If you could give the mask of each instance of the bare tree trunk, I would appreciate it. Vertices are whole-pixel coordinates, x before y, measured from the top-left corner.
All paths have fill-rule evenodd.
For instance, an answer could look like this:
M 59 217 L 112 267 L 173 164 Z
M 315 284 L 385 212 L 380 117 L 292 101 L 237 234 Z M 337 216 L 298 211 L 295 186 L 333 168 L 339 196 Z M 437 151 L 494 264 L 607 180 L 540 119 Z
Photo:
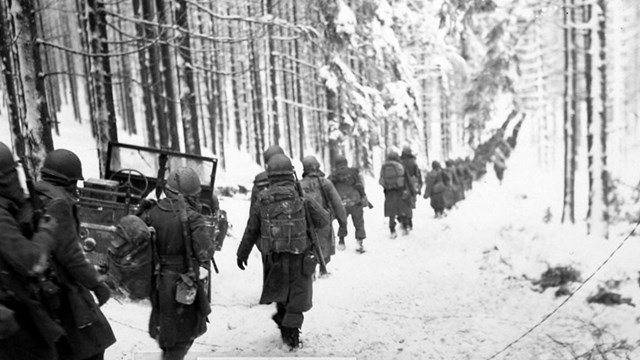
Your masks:
M 606 37 L 606 29 L 607 4 L 606 0 L 598 0 L 597 4 L 600 9 L 598 23 L 599 55 L 600 65 L 598 70 L 600 77 L 600 98 L 601 106 L 599 115 L 600 125 L 601 176 L 603 211 L 602 216 L 605 228 L 604 235 L 607 239 L 609 237 L 610 207 L 610 201 L 611 183 L 607 165 L 608 159 L 608 152 L 607 148 L 608 138 L 608 126 L 607 105 L 608 101 L 607 92 L 607 86 L 608 78 L 607 74 Z
M 167 109 L 167 100 L 164 94 L 164 84 L 161 72 L 160 65 L 161 59 L 159 45 L 156 44 L 159 39 L 159 34 L 155 25 L 149 24 L 145 26 L 145 34 L 148 43 L 155 44 L 149 47 L 150 78 L 151 82 L 145 90 L 153 94 L 153 98 L 155 113 L 155 123 L 158 133 L 158 138 L 160 147 L 169 147 L 170 143 L 169 136 L 169 125 Z M 153 22 L 156 20 L 155 10 L 153 0 L 141 0 L 143 17 L 146 22 Z M 155 129 L 151 127 L 150 131 Z
M 276 65 L 275 52 L 275 43 L 273 39 L 273 25 L 268 25 L 267 33 L 268 41 L 268 69 L 270 77 L 270 86 L 271 94 L 270 92 L 271 107 L 272 111 L 271 115 L 273 131 L 273 144 L 279 144 L 281 135 L 280 130 L 279 116 L 277 99 L 278 95 Z M 266 5 L 267 13 L 273 16 L 273 0 L 266 0 Z
M 38 35 L 37 30 L 36 13 L 33 2 L 29 0 L 14 1 L 10 10 L 13 15 L 13 21 L 18 49 L 19 74 L 22 87 L 22 94 L 25 107 L 25 116 L 21 127 L 20 140 L 16 140 L 14 144 L 25 146 L 21 148 L 16 148 L 16 153 L 26 156 L 34 173 L 40 168 L 40 163 L 49 151 L 53 151 L 53 143 L 51 131 L 51 121 L 46 100 L 44 74 L 41 59 L 40 49 L 37 43 Z
M 60 109 L 61 103 L 61 89 L 57 80 L 58 76 L 46 76 L 46 74 L 52 73 L 56 73 L 57 69 L 53 66 L 54 60 L 47 50 L 41 52 L 42 73 L 44 81 L 45 93 L 47 96 L 48 111 L 51 123 L 56 134 L 59 134 L 59 126 L 57 118 L 57 113 Z M 38 24 L 36 27 L 36 33 L 41 34 L 42 37 L 47 36 L 56 36 L 55 32 L 48 32 L 42 18 L 42 14 L 36 17 Z M 40 8 L 40 0 L 34 0 L 34 8 Z M 54 19 L 56 17 L 50 17 Z
M 587 156 L 588 178 L 588 197 L 587 220 L 587 233 L 591 234 L 595 226 L 598 219 L 593 217 L 593 210 L 596 191 L 594 184 L 595 172 L 596 172 L 594 160 L 594 134 L 595 130 L 594 117 L 594 97 L 592 65 L 593 63 L 593 56 L 591 52 L 592 40 L 592 30 L 588 24 L 591 20 L 592 14 L 592 10 L 591 5 L 585 4 L 583 7 L 583 22 L 587 27 L 584 32 L 584 55 L 585 57 L 584 70 L 586 97 L 586 115 L 587 137 Z
M 218 73 L 213 73 L 211 86 L 213 93 L 213 102 L 210 106 L 210 115 L 212 119 L 211 128 L 214 133 L 215 131 L 216 136 L 212 135 L 214 144 L 219 144 L 214 151 L 220 157 L 223 168 L 226 168 L 225 151 L 224 123 L 225 115 L 223 112 L 223 99 L 225 99 L 225 95 L 223 93 L 223 77 Z M 220 70 L 223 66 L 224 60 L 220 63 L 220 56 L 213 56 L 212 59 L 214 69 Z M 212 29 L 212 33 L 213 35 L 217 34 L 216 19 L 211 15 Z M 214 54 L 219 54 L 223 47 L 214 45 Z M 211 3 L 210 6 L 218 6 L 214 3 Z M 216 109 L 211 113 L 212 107 Z M 222 28 L 219 33 L 223 33 Z
M 327 117 L 327 123 L 329 124 L 334 123 L 338 121 L 339 107 L 339 99 L 338 94 L 331 89 L 326 88 L 327 110 L 328 110 Z M 339 143 L 337 139 L 329 138 L 329 160 L 331 164 L 335 164 L 335 160 L 338 155 L 340 155 Z M 318 132 L 320 137 L 320 148 L 322 149 L 323 145 L 322 143 L 322 139 L 324 135 L 324 131 L 320 128 Z M 322 123 L 318 124 L 321 126 Z
M 207 103 L 207 107 L 209 118 L 209 128 L 211 135 L 211 146 L 214 154 L 218 154 L 218 137 L 216 125 L 219 117 L 222 116 L 217 112 L 218 108 L 216 103 L 220 101 L 220 95 L 217 90 L 220 77 L 215 71 L 205 71 L 205 79 L 207 86 L 207 91 L 206 95 Z M 211 15 L 210 20 L 210 34 L 215 37 L 217 33 L 216 21 Z M 218 56 L 211 56 L 211 62 L 214 70 L 220 70 L 218 59 Z M 220 49 L 213 41 L 210 48 L 213 54 L 217 54 Z M 202 53 L 203 58 L 205 66 L 208 70 L 208 61 L 209 55 L 206 53 Z M 209 5 L 212 11 L 215 10 L 213 2 Z
M 66 59 L 66 65 L 68 73 L 68 80 L 70 88 L 72 104 L 74 112 L 74 116 L 76 120 L 80 121 L 81 115 L 80 107 L 78 99 L 78 86 L 76 76 L 76 65 L 74 59 L 73 54 L 67 51 L 64 55 Z M 63 16 L 63 21 L 65 29 L 66 35 L 64 38 L 64 45 L 70 48 L 72 47 L 71 28 L 71 20 L 66 12 Z
M 198 116 L 196 102 L 196 92 L 195 77 L 193 67 L 193 60 L 191 54 L 191 49 L 189 31 L 189 24 L 187 4 L 186 0 L 178 0 L 178 4 L 176 12 L 176 21 L 178 26 L 185 32 L 181 34 L 179 53 L 182 59 L 183 63 L 182 69 L 184 78 L 185 89 L 185 93 L 180 95 L 181 101 L 182 119 L 183 125 L 186 151 L 192 153 L 201 154 L 201 149 L 199 135 L 199 131 Z
M 16 63 L 16 51 L 13 43 L 14 35 L 12 30 L 13 18 L 5 2 L 0 1 L 0 55 L 3 67 L 2 68 L 5 81 L 5 87 L 7 94 L 9 121 L 11 125 L 13 142 L 13 146 L 18 156 L 25 156 L 25 142 L 22 135 L 23 112 L 24 100 L 20 95 L 19 85 L 18 82 L 20 78 L 19 69 Z
M 266 145 L 264 141 L 264 107 L 262 89 L 262 84 L 260 76 L 260 65 L 256 48 L 255 40 L 252 37 L 249 41 L 249 59 L 251 66 L 250 74 L 251 78 L 253 118 L 253 124 L 255 140 L 255 156 L 257 164 L 261 164 L 263 160 L 262 152 Z M 247 4 L 248 16 L 252 16 L 251 3 Z M 253 27 L 251 23 L 249 23 L 249 33 L 253 33 Z
M 104 2 L 95 0 L 88 0 L 87 4 L 89 13 L 89 30 L 91 34 L 91 52 L 96 55 L 100 55 L 91 58 L 92 77 L 94 80 L 94 87 L 96 103 L 95 116 L 97 133 L 96 139 L 98 147 L 98 151 L 100 174 L 103 175 L 105 171 L 107 150 L 109 141 L 117 141 L 117 127 L 115 115 L 115 110 L 111 80 L 111 73 L 108 52 L 109 54 L 106 35 L 106 20 L 104 10 Z
M 564 156 L 565 160 L 564 171 L 564 190 L 562 222 L 575 222 L 574 206 L 575 202 L 574 194 L 575 176 L 575 158 L 573 150 L 575 146 L 574 123 L 576 115 L 575 98 L 575 86 L 576 84 L 574 71 L 575 67 L 575 30 L 569 28 L 572 21 L 574 12 L 573 6 L 574 0 L 565 0 L 563 16 L 564 26 L 565 59 L 564 68 L 564 130 Z
M 92 90 L 94 80 L 91 76 L 91 59 L 87 56 L 82 56 L 82 65 L 84 77 L 84 93 L 86 98 L 86 102 L 88 106 L 89 118 L 93 137 L 96 138 L 99 130 L 96 127 L 97 121 L 95 118 L 97 112 L 95 112 L 97 101 Z M 80 29 L 79 33 L 80 47 L 84 49 L 90 49 L 90 40 L 88 21 L 88 14 L 86 0 L 76 0 L 77 18 Z
M 173 51 L 169 43 L 171 42 L 169 31 L 169 27 L 161 27 L 159 37 L 162 42 L 160 46 L 162 66 L 162 71 L 164 79 L 164 88 L 167 99 L 168 117 L 164 119 L 169 123 L 170 148 L 175 151 L 180 151 L 180 138 L 178 128 L 178 124 L 180 113 L 178 106 L 179 101 L 178 98 L 177 81 L 175 71 L 175 65 L 173 57 Z M 161 25 L 171 25 L 169 18 L 170 12 L 167 8 L 164 0 L 155 0 L 158 17 L 158 23 Z
M 121 106 L 123 118 L 123 123 L 128 124 L 128 130 L 130 134 L 137 134 L 137 128 L 132 98 L 132 87 L 130 63 L 131 59 L 129 55 L 120 55 L 121 75 L 121 83 L 120 88 L 122 93 L 121 96 L 122 102 Z M 120 4 L 116 1 L 115 5 L 117 13 L 121 13 Z M 120 40 L 124 41 L 125 39 L 120 32 Z M 120 28 L 123 28 L 122 21 L 119 21 Z
M 303 156 L 305 149 L 305 124 L 304 111 L 302 106 L 298 106 L 298 111 L 297 118 L 299 149 L 301 156 Z M 296 82 L 295 86 L 296 92 L 296 100 L 300 105 L 304 104 L 303 87 L 300 80 L 302 75 L 299 61 L 295 65 Z M 293 23 L 298 24 L 298 16 L 297 1 L 293 0 L 291 6 L 292 4 Z M 299 39 L 294 39 L 294 57 L 299 60 L 301 59 L 301 55 L 299 43 Z
M 232 86 L 231 91 L 232 95 L 234 123 L 236 132 L 236 144 L 239 150 L 242 143 L 242 134 L 240 114 L 239 99 L 239 94 L 238 90 L 239 86 L 236 72 L 239 61 L 237 59 L 234 46 L 233 44 L 229 44 L 229 53 L 231 65 L 231 82 Z M 229 22 L 228 30 L 228 34 L 231 39 L 233 36 L 233 28 Z M 230 6 L 227 10 L 227 14 L 230 15 L 232 14 Z
M 140 70 L 140 74 L 142 95 L 142 99 L 144 107 L 145 122 L 146 128 L 146 137 L 147 145 L 151 147 L 157 147 L 156 133 L 156 129 L 154 125 L 154 116 L 152 96 L 152 84 L 150 81 L 148 54 L 142 50 L 138 54 L 138 62 Z M 136 22 L 135 26 L 136 34 L 139 39 L 139 47 L 144 47 L 145 41 L 149 39 L 150 35 L 146 33 L 145 25 Z M 137 20 L 141 18 L 141 0 L 133 0 L 133 6 L 134 16 Z

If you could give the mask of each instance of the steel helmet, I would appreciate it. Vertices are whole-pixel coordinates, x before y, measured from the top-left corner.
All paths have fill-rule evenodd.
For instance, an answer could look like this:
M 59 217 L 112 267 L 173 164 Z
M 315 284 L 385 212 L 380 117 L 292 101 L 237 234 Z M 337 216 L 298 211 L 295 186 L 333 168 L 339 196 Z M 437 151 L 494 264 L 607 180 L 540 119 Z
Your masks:
M 348 166 L 348 162 L 345 156 L 343 155 L 337 155 L 335 159 L 335 166 L 338 167 L 344 166 Z
M 269 164 L 268 163 L 272 156 L 277 155 L 275 154 L 280 154 L 284 155 L 285 154 L 283 148 L 276 144 L 274 144 L 265 150 L 263 155 L 265 164 Z
M 82 173 L 82 165 L 80 160 L 76 154 L 71 151 L 64 149 L 56 149 L 49 153 L 45 158 L 41 173 L 55 178 L 69 182 L 80 180 L 84 180 Z
M 396 148 L 392 148 L 388 151 L 387 155 L 387 159 L 390 160 L 399 161 L 400 158 Z
M 316 158 L 315 156 L 309 155 L 310 156 L 306 156 L 302 159 L 303 171 L 305 172 L 309 172 L 317 170 L 320 168 L 320 164 Z
M 201 184 L 199 176 L 192 168 L 180 167 L 170 173 L 165 186 L 165 189 L 174 193 L 180 193 L 184 195 L 190 196 L 199 194 L 201 190 Z
M 293 167 L 290 159 L 286 155 L 280 154 L 275 154 L 271 158 L 267 164 L 267 172 L 269 178 L 276 176 L 289 175 L 293 175 Z

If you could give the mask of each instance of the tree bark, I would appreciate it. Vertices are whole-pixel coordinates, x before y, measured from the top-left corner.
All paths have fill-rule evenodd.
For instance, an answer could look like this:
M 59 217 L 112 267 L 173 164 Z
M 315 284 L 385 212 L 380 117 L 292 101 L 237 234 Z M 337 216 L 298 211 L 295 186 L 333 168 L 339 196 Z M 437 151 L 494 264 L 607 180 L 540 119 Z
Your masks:
M 23 100 L 25 107 L 24 119 L 21 125 L 20 141 L 16 141 L 16 145 L 22 143 L 23 148 L 16 148 L 16 153 L 26 156 L 33 173 L 37 173 L 43 160 L 48 152 L 53 151 L 53 141 L 51 131 L 51 122 L 46 99 L 44 74 L 39 45 L 37 41 L 39 35 L 37 31 L 36 11 L 31 0 L 14 1 L 11 11 L 13 17 L 15 32 L 14 36 L 17 37 L 19 71 Z
M 180 139 L 178 127 L 178 123 L 180 120 L 180 112 L 178 108 L 179 103 L 177 85 L 177 81 L 175 71 L 175 64 L 173 50 L 169 44 L 170 40 L 167 27 L 162 27 L 160 31 L 159 37 L 162 42 L 160 46 L 161 58 L 163 68 L 162 73 L 164 80 L 164 88 L 167 100 L 168 117 L 164 119 L 169 125 L 170 148 L 175 151 L 180 151 Z M 159 25 L 171 25 L 169 18 L 170 12 L 167 8 L 164 0 L 155 0 Z
M 301 156 L 303 156 L 305 149 L 305 119 L 303 107 L 299 105 L 298 110 L 297 118 L 299 149 Z M 295 62 L 295 66 L 296 82 L 295 86 L 296 94 L 296 101 L 300 104 L 304 104 L 303 87 L 301 81 L 302 74 L 299 62 Z M 297 1 L 293 0 L 292 5 L 293 23 L 298 24 L 298 16 Z M 294 55 L 296 59 L 301 59 L 301 54 L 300 50 L 299 39 L 294 39 Z
M 255 39 L 252 37 L 249 41 L 249 59 L 251 66 L 250 74 L 252 87 L 253 130 L 254 128 L 255 155 L 256 163 L 262 164 L 263 160 L 262 152 L 266 145 L 264 141 L 264 107 L 262 89 L 262 82 L 260 76 L 260 65 L 258 55 L 256 48 Z M 247 4 L 248 16 L 252 16 L 251 3 Z M 249 33 L 253 33 L 253 27 L 251 23 L 249 23 Z
M 121 82 L 120 86 L 121 96 L 121 102 L 120 106 L 121 110 L 123 123 L 127 125 L 127 129 L 130 134 L 137 134 L 137 128 L 132 97 L 133 93 L 131 77 L 131 72 L 130 63 L 131 59 L 130 55 L 120 55 L 121 77 Z M 121 13 L 122 11 L 118 2 L 116 2 L 115 5 L 116 12 Z M 118 27 L 126 31 L 120 19 L 118 22 Z M 121 32 L 119 37 L 122 42 L 125 38 Z
M 573 150 L 574 146 L 573 121 L 575 117 L 575 85 L 573 69 L 574 69 L 574 55 L 575 53 L 574 30 L 569 28 L 573 13 L 573 0 L 565 0 L 563 14 L 565 59 L 564 60 L 564 125 L 563 129 L 564 145 L 564 188 L 563 205 L 562 222 L 575 222 L 574 209 L 574 202 L 575 162 Z
M 180 97 L 181 101 L 182 118 L 184 133 L 186 151 L 190 153 L 201 154 L 201 149 L 199 135 L 198 113 L 196 103 L 196 93 L 195 76 L 193 68 L 193 61 L 191 53 L 191 49 L 189 31 L 189 22 L 187 4 L 186 0 L 177 0 L 178 6 L 176 12 L 176 19 L 177 25 L 185 31 L 181 35 L 179 53 L 183 61 L 182 68 L 182 76 L 184 77 L 185 91 Z
M 275 51 L 275 42 L 273 38 L 273 32 L 274 30 L 272 25 L 267 25 L 268 49 L 268 67 L 270 83 L 271 115 L 271 122 L 273 130 L 273 144 L 279 144 L 281 135 L 280 131 L 280 127 L 278 107 L 277 97 L 278 97 Z M 273 16 L 273 0 L 266 0 L 267 13 Z
M 25 142 L 22 133 L 24 102 L 24 98 L 20 97 L 19 69 L 16 63 L 16 51 L 13 43 L 14 33 L 12 30 L 13 18 L 6 2 L 0 1 L 0 55 L 3 66 L 2 68 L 5 81 L 5 87 L 7 94 L 9 120 L 12 131 L 13 146 L 18 156 L 25 156 Z
M 605 226 L 604 235 L 607 239 L 609 235 L 610 209 L 610 203 L 611 183 L 607 164 L 608 160 L 608 127 L 607 104 L 608 100 L 607 91 L 608 76 L 607 72 L 606 39 L 606 29 L 607 4 L 606 0 L 598 0 L 597 4 L 600 9 L 598 24 L 599 54 L 598 52 L 600 65 L 598 69 L 600 81 L 600 98 L 601 106 L 599 115 L 600 125 L 600 157 L 601 167 L 602 199 L 603 207 L 602 218 Z
M 156 130 L 154 123 L 154 111 L 152 96 L 152 84 L 150 81 L 150 73 L 148 57 L 153 49 L 148 52 L 142 51 L 138 52 L 138 61 L 140 74 L 142 95 L 142 100 L 144 108 L 145 123 L 146 129 L 146 141 L 148 146 L 153 147 L 157 147 Z M 136 34 L 140 39 L 137 45 L 141 47 L 145 45 L 145 40 L 149 40 L 150 36 L 146 31 L 145 26 L 137 22 L 135 25 Z M 133 5 L 134 17 L 138 19 L 142 18 L 141 13 L 142 2 L 147 0 L 133 0 Z
M 95 0 L 88 0 L 87 4 L 89 15 L 90 46 L 92 54 L 99 55 L 91 58 L 91 63 L 94 96 L 96 100 L 95 116 L 96 124 L 96 138 L 98 149 L 99 166 L 101 176 L 105 171 L 107 150 L 109 141 L 118 141 L 114 101 L 111 80 L 111 72 L 109 60 L 106 27 L 106 19 L 104 11 L 104 2 Z
M 231 67 L 231 91 L 232 95 L 233 117 L 236 132 L 235 136 L 236 145 L 239 150 L 242 143 L 242 129 L 240 116 L 239 97 L 239 90 L 238 92 L 239 85 L 237 80 L 238 76 L 236 73 L 239 61 L 236 57 L 235 49 L 233 44 L 229 44 L 229 52 Z M 233 38 L 233 28 L 229 22 L 228 31 L 229 37 Z M 232 14 L 230 6 L 227 10 L 228 15 Z
M 596 191 L 594 182 L 596 170 L 594 160 L 595 151 L 594 146 L 595 129 L 594 118 L 594 96 L 592 67 L 593 61 L 591 50 L 593 39 L 592 30 L 588 25 L 591 20 L 592 14 L 591 5 L 583 5 L 583 22 L 587 27 L 584 32 L 584 73 L 586 97 L 585 99 L 586 103 L 587 151 L 588 187 L 587 224 L 587 234 L 591 234 L 598 220 L 593 215 L 595 203 Z

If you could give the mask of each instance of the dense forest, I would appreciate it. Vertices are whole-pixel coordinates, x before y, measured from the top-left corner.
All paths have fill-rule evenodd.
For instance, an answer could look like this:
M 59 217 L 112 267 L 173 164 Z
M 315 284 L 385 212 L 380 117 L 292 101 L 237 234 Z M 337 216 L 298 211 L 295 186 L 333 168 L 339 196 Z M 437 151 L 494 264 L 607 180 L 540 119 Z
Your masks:
M 411 145 L 424 169 L 431 161 L 470 156 L 501 129 L 508 135 L 527 123 L 542 166 L 563 169 L 563 222 L 574 222 L 582 215 L 575 207 L 584 198 L 589 228 L 603 233 L 615 214 L 616 191 L 622 188 L 637 189 L 637 177 L 629 176 L 627 163 L 640 153 L 640 20 L 640 3 L 635 0 L 239 0 L 0 0 L 0 36 L 2 56 L 2 119 L 11 123 L 13 148 L 37 169 L 44 154 L 55 147 L 53 140 L 61 122 L 89 122 L 102 160 L 108 142 L 127 134 L 139 134 L 143 145 L 216 156 L 225 167 L 225 152 L 232 149 L 248 153 L 260 165 L 265 147 L 278 143 L 294 158 L 317 153 L 328 169 L 335 155 L 346 154 L 353 164 L 372 173 L 387 148 Z M 74 119 L 57 117 L 62 106 L 72 106 Z

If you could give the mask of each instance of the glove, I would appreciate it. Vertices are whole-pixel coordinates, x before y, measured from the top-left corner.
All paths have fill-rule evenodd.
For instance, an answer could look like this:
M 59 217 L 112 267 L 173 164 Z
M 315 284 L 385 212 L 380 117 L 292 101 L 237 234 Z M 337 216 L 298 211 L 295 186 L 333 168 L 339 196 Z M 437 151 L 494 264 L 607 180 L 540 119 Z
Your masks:
M 107 285 L 104 283 L 102 281 L 99 285 L 92 289 L 92 290 L 98 301 L 99 306 L 103 305 L 109 300 L 111 296 L 111 292 Z
M 150 209 L 156 205 L 157 204 L 156 200 L 152 199 L 142 199 L 139 204 L 138 207 L 137 211 L 135 213 L 136 217 L 141 215 L 146 211 Z
M 243 259 L 242 260 L 239 256 L 237 259 L 237 265 L 241 270 L 245 270 L 245 266 L 247 266 L 247 261 L 249 260 Z
M 348 232 L 346 227 L 339 227 L 339 228 L 337 233 L 338 237 L 343 238 L 347 236 Z
M 39 221 L 38 226 L 38 230 L 43 231 L 49 232 L 50 234 L 54 234 L 58 227 L 58 221 L 53 217 L 49 215 L 44 215 Z

